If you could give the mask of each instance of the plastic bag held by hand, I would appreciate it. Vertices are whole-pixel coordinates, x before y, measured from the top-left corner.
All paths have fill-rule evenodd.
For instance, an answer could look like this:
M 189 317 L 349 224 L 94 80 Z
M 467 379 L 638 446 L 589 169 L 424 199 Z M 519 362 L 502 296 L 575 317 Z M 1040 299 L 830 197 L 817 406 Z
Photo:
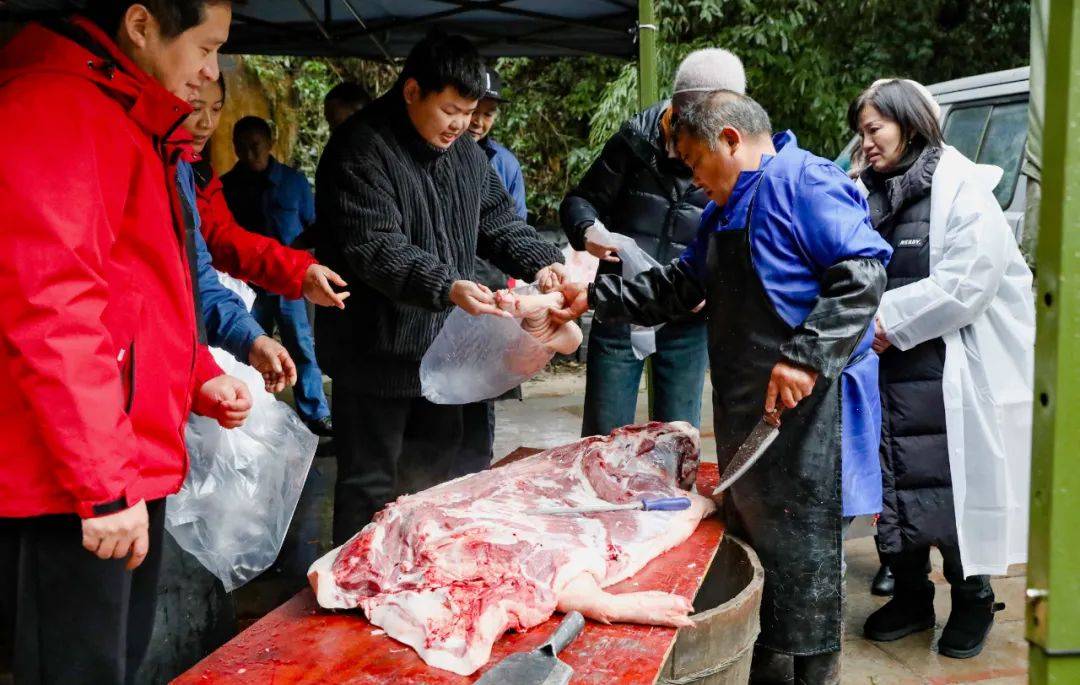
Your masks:
M 622 266 L 622 279 L 630 280 L 642 272 L 661 265 L 638 246 L 636 242 L 628 236 L 609 231 L 601 221 L 596 221 L 585 231 L 588 240 L 615 247 Z M 643 360 L 656 351 L 655 333 L 663 324 L 652 327 L 631 325 L 631 343 L 636 359 Z
M 448 317 L 442 329 L 422 358 L 420 369 L 421 390 L 424 397 L 435 404 L 466 404 L 496 397 L 519 385 L 543 369 L 555 354 L 555 349 L 543 343 L 523 327 L 523 319 L 492 316 L 472 316 L 456 307 Z M 534 285 L 514 289 L 513 295 L 539 295 Z M 500 302 L 511 306 L 514 300 L 501 291 Z M 576 342 L 580 345 L 580 330 Z M 565 326 L 577 327 L 571 322 Z
M 181 491 L 166 500 L 166 528 L 179 545 L 222 581 L 227 592 L 238 588 L 268 568 L 276 560 L 310 468 L 318 441 L 289 406 L 265 391 L 260 373 L 218 349 L 211 350 L 222 370 L 244 381 L 251 390 L 254 402 L 250 416 L 242 427 L 225 431 L 213 419 L 192 415 L 185 430 L 190 470 Z M 222 282 L 248 302 L 242 284 L 222 276 Z

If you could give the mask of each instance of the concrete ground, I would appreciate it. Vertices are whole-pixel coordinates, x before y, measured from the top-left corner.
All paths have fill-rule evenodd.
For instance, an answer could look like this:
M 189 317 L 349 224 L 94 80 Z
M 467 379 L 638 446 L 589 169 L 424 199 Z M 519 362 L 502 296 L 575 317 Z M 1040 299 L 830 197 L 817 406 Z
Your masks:
M 884 599 L 871 596 L 868 587 L 879 566 L 868 522 L 855 522 L 845 546 L 848 563 L 846 629 L 842 682 L 846 685 L 944 685 L 952 683 L 978 683 L 982 685 L 1019 685 L 1027 682 L 1027 644 L 1024 639 L 1024 567 L 1015 567 L 1008 577 L 992 579 L 998 601 L 1005 601 L 1007 608 L 996 616 L 997 620 L 982 654 L 972 659 L 958 660 L 940 657 L 933 648 L 949 613 L 949 589 L 941 571 L 940 557 L 934 552 L 934 569 L 932 577 L 938 588 L 936 599 L 937 626 L 933 633 L 925 632 L 891 643 L 875 643 L 862 638 L 862 625 L 868 615 L 884 603 Z M 519 446 L 552 447 L 579 438 L 584 392 L 584 366 L 563 365 L 525 384 L 523 401 L 498 402 L 495 447 L 495 458 L 500 458 Z M 702 453 L 706 461 L 715 461 L 711 406 L 705 401 L 703 408 Z M 647 419 L 644 385 L 638 403 L 638 421 Z

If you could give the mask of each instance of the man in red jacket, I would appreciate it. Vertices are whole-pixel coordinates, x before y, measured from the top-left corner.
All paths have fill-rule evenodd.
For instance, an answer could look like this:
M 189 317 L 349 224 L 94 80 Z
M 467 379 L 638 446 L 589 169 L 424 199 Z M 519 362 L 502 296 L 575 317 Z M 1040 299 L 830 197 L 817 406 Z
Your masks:
M 0 161 L 0 317 L 0 382 L 8 391 L 0 395 L 0 572 L 12 576 L 2 589 L 16 605 L 15 682 L 76 683 L 130 683 L 147 646 L 153 618 L 165 496 L 179 490 L 188 465 L 182 436 L 189 410 L 215 418 L 225 427 L 240 426 L 251 406 L 244 383 L 222 374 L 201 342 L 186 215 L 176 193 L 177 130 L 191 108 L 169 91 L 195 94 L 203 82 L 217 78 L 217 50 L 227 37 L 232 8 L 228 0 L 147 0 L 90 3 L 93 21 L 79 18 L 49 26 L 31 25 L 0 51 L 0 116 L 5 156 Z

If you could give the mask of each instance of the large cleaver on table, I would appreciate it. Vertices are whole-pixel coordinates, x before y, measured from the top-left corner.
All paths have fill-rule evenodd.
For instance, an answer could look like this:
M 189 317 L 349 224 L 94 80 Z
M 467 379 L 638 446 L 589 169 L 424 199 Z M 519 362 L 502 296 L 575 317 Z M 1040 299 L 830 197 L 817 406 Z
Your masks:
M 714 490 L 712 494 L 714 498 L 725 491 L 754 465 L 775 441 L 779 435 L 781 410 L 777 409 L 771 413 L 765 414 L 729 462 L 720 478 L 718 486 Z
M 523 652 L 509 655 L 485 674 L 475 685 L 567 685 L 574 671 L 570 666 L 558 659 L 557 655 L 579 635 L 584 627 L 584 618 L 578 611 L 568 613 L 547 642 L 531 652 Z

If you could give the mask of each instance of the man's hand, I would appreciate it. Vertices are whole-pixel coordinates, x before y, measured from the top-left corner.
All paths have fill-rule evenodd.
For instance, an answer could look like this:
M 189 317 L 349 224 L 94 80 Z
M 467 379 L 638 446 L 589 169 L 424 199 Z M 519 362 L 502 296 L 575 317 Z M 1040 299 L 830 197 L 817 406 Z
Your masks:
M 818 376 L 816 372 L 780 360 L 773 368 L 767 390 L 764 410 L 766 414 L 770 414 L 777 410 L 776 403 L 778 398 L 783 402 L 783 406 L 787 409 L 794 409 L 800 401 L 811 394 Z
M 536 284 L 542 293 L 548 293 L 555 290 L 567 280 L 567 272 L 563 264 L 559 263 L 554 263 L 538 271 L 536 277 Z
M 887 338 L 887 333 L 879 317 L 875 319 L 875 336 L 871 346 L 873 350 L 880 355 L 893 345 Z
M 559 326 L 582 316 L 588 309 L 588 283 L 563 283 L 557 290 L 564 296 L 564 308 L 559 310 L 553 310 L 549 312 L 549 318 Z
M 606 232 L 597 230 L 595 223 L 586 229 L 585 234 L 585 246 L 588 253 L 596 257 L 602 261 L 613 262 L 620 262 L 616 246 L 610 244 L 605 240 L 603 236 Z M 599 227 L 603 228 L 602 223 Z
M 141 564 L 149 551 L 148 514 L 145 502 L 141 500 L 138 503 L 123 511 L 82 521 L 82 545 L 101 559 L 119 559 L 128 558 L 127 569 L 132 570 Z
M 469 314 L 475 316 L 485 314 L 513 318 L 511 314 L 500 309 L 496 305 L 495 297 L 491 290 L 484 285 L 465 280 L 458 280 L 453 283 L 450 292 L 450 298 L 451 302 Z
M 339 293 L 335 292 L 332 286 L 346 287 L 347 283 L 336 272 L 320 264 L 312 264 L 305 274 L 303 286 L 303 294 L 305 298 L 316 305 L 344 309 L 344 302 L 351 294 L 347 291 Z
M 262 374 L 267 392 L 276 393 L 295 385 L 297 378 L 297 369 L 287 350 L 279 343 L 271 337 L 265 335 L 257 337 L 249 352 L 249 364 Z
M 241 426 L 250 412 L 252 405 L 252 399 L 246 384 L 237 378 L 224 374 L 203 384 L 197 393 L 193 405 L 193 411 L 200 415 L 215 419 L 223 428 L 230 429 Z

